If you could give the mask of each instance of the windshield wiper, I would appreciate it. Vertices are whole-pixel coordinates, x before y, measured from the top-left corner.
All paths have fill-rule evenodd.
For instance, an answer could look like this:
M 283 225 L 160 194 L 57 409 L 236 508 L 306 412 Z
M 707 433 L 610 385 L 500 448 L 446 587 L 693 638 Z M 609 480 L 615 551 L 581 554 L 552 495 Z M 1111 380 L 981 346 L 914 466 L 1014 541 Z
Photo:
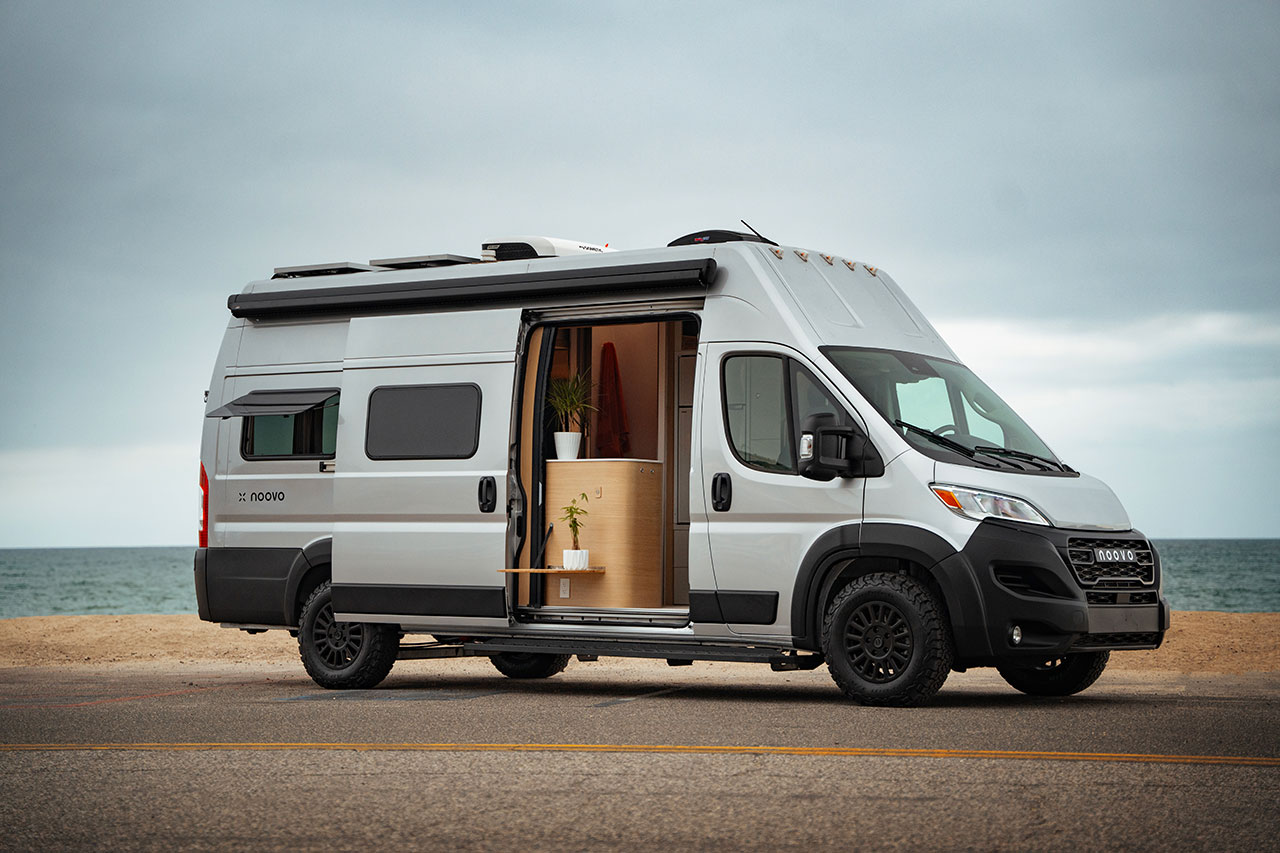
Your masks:
M 970 458 L 974 458 L 974 451 L 968 447 L 956 441 L 931 430 L 897 419 L 894 424 L 919 434 L 939 444 L 962 454 Z
M 975 452 L 993 456 L 1005 456 L 1030 462 L 1034 464 L 1038 463 L 1042 470 L 1057 470 L 1074 473 L 1074 470 L 1062 462 L 1027 452 L 995 446 L 977 446 L 973 448 Z

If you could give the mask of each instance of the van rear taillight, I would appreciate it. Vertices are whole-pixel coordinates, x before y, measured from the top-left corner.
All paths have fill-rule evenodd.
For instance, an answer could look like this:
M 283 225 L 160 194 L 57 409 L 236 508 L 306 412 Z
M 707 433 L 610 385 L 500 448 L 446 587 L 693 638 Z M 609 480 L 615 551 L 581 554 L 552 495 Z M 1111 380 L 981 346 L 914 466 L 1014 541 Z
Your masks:
M 208 523 L 209 489 L 208 478 L 202 462 L 200 468 L 199 482 L 201 495 L 200 500 L 200 514 L 198 538 L 198 548 L 208 548 Z

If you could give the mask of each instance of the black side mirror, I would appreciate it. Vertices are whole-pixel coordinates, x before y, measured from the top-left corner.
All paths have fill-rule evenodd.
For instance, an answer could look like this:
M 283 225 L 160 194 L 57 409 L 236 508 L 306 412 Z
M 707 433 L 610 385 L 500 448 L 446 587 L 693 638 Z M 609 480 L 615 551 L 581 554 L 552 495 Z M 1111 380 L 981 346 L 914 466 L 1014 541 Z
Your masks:
M 842 426 L 834 413 L 815 413 L 806 417 L 802 423 L 799 447 L 799 473 L 806 478 L 826 482 L 838 477 L 875 477 L 884 474 L 883 462 L 867 436 L 856 425 Z

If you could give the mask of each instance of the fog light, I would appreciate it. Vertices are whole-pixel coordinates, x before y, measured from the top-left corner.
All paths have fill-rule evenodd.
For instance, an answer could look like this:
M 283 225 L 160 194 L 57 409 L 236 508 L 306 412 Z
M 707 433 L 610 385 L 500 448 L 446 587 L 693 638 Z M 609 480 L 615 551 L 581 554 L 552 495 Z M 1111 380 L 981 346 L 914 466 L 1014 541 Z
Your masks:
M 1014 625 L 1011 629 L 1010 634 L 1010 640 L 1013 645 L 1018 645 L 1021 643 L 1023 635 L 1022 629 L 1018 625 Z

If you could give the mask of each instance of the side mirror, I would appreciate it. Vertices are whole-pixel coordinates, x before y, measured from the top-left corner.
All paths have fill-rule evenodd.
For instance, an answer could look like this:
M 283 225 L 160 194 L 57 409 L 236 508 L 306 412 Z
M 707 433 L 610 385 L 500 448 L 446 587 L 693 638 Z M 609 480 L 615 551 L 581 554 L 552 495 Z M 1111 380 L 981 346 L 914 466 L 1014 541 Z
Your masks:
M 856 426 L 840 426 L 838 417 L 832 413 L 815 413 L 806 417 L 802 423 L 799 445 L 799 473 L 806 478 L 826 482 L 838 477 L 875 477 L 884 474 L 883 461 L 865 434 Z

